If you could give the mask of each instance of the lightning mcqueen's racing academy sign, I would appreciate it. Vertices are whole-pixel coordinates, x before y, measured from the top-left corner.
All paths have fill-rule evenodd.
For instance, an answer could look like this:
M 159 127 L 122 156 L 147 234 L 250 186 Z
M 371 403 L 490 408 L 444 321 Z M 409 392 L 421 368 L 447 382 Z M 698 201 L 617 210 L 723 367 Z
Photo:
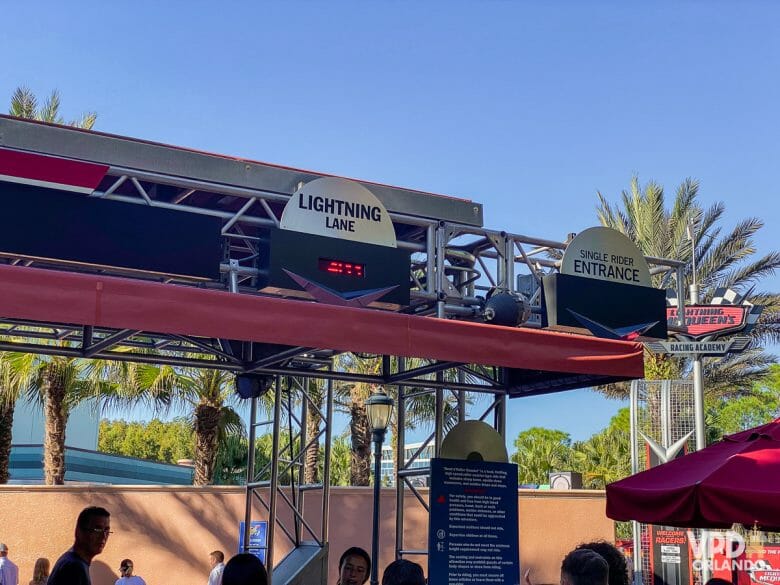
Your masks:
M 677 341 L 661 341 L 647 343 L 648 348 L 657 353 L 680 354 L 692 354 L 718 356 L 744 351 L 750 344 L 751 338 L 746 336 L 736 336 L 723 340 L 715 340 L 720 337 L 731 333 L 749 330 L 758 318 L 762 308 L 743 302 L 743 298 L 732 291 L 723 291 L 723 294 L 717 294 L 714 303 L 709 305 L 693 305 L 685 307 L 684 324 L 687 329 L 686 334 L 677 334 Z M 667 307 L 667 320 L 669 326 L 677 324 L 679 317 L 679 307 Z M 735 304 L 727 304 L 729 296 Z

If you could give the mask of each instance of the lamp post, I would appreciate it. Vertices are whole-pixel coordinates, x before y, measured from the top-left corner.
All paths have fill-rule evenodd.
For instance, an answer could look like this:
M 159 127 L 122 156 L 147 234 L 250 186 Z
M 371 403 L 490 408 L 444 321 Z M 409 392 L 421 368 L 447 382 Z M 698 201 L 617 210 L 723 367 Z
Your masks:
M 372 394 L 365 402 L 367 415 L 372 432 L 372 439 L 374 443 L 374 486 L 373 509 L 372 550 L 370 585 L 379 585 L 378 577 L 379 543 L 379 523 L 380 501 L 381 473 L 382 446 L 393 409 L 394 401 L 382 389 Z

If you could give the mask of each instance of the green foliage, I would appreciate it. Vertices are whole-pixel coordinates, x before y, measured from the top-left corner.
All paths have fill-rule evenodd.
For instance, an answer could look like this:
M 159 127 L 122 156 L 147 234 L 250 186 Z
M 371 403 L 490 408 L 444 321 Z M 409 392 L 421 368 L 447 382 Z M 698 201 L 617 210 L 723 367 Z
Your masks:
M 33 120 L 72 126 L 85 129 L 92 129 L 98 115 L 94 112 L 86 112 L 80 119 L 67 122 L 60 114 L 60 95 L 55 89 L 40 107 L 37 98 L 30 89 L 24 86 L 20 86 L 14 92 L 11 99 L 11 105 L 9 111 L 10 115 Z
M 769 374 L 764 382 L 755 386 L 750 393 L 734 398 L 708 398 L 705 402 L 705 411 L 708 443 L 716 442 L 724 436 L 764 424 L 780 417 L 780 365 L 774 363 L 769 370 Z
M 351 453 L 350 442 L 347 437 L 338 437 L 333 439 L 331 447 L 331 462 L 330 473 L 331 485 L 340 486 L 346 486 L 350 485 L 350 463 Z M 319 457 L 319 462 L 323 461 L 323 457 Z M 322 476 L 320 471 L 320 478 Z
M 537 427 L 521 432 L 515 442 L 516 452 L 511 456 L 512 461 L 518 464 L 518 483 L 547 484 L 550 471 L 571 470 L 583 473 L 584 488 L 603 489 L 606 484 L 617 480 L 630 474 L 630 414 L 628 408 L 622 408 L 611 420 L 607 427 L 587 440 L 572 444 L 569 435 L 562 431 Z
M 631 474 L 630 423 L 630 412 L 628 408 L 623 408 L 612 418 L 608 426 L 585 441 L 576 443 L 573 447 L 573 469 L 583 474 L 583 487 L 590 489 L 604 489 L 605 485 Z
M 175 464 L 178 459 L 191 459 L 194 454 L 193 432 L 191 423 L 186 418 L 177 418 L 166 423 L 157 419 L 147 422 L 128 422 L 124 420 L 101 420 L 98 437 L 98 450 L 103 452 Z
M 780 253 L 773 250 L 758 258 L 754 237 L 764 224 L 759 218 L 745 218 L 728 231 L 719 225 L 724 218 L 725 207 L 721 202 L 705 207 L 699 202 L 699 181 L 687 179 L 681 183 L 671 201 L 667 198 L 662 186 L 652 181 L 642 185 L 635 176 L 628 189 L 622 192 L 618 203 L 612 204 L 600 192 L 597 214 L 601 224 L 624 233 L 648 256 L 676 259 L 686 263 L 684 274 L 686 291 L 693 278 L 691 257 L 695 257 L 696 279 L 699 285 L 701 302 L 709 302 L 717 288 L 730 288 L 748 295 L 750 302 L 766 307 L 752 335 L 755 340 L 755 347 L 741 354 L 734 354 L 718 359 L 708 359 L 704 365 L 705 387 L 711 396 L 735 396 L 749 391 L 753 384 L 764 376 L 773 359 L 759 347 L 766 342 L 777 343 L 780 338 L 780 295 L 757 290 L 766 276 L 773 274 L 780 266 Z M 674 379 L 688 376 L 691 369 L 691 360 L 683 357 L 655 356 L 646 353 L 646 378 L 651 379 Z M 620 383 L 598 388 L 608 396 L 627 397 L 629 383 Z M 666 289 L 675 285 L 673 273 L 667 272 L 653 276 L 653 286 Z M 686 231 L 689 223 L 694 226 L 695 255 Z
M 520 433 L 515 441 L 514 445 L 517 450 L 510 459 L 518 465 L 518 480 L 520 484 L 531 483 L 547 485 L 550 471 L 569 469 L 572 455 L 570 435 L 562 431 L 540 427 L 534 427 Z

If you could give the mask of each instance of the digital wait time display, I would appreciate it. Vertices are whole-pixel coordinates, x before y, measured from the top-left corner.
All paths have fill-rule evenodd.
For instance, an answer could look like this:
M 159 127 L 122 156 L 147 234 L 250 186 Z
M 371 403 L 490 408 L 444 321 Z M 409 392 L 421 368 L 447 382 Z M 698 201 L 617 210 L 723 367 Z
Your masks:
M 318 264 L 319 270 L 336 275 L 348 276 L 358 278 L 365 278 L 365 264 L 325 258 L 319 258 Z

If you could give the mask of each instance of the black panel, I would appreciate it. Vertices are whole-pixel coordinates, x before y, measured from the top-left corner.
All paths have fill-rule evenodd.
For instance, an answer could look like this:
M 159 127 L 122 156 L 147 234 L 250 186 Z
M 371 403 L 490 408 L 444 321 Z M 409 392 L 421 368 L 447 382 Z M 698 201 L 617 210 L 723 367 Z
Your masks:
M 170 275 L 179 275 L 202 279 L 219 279 L 219 263 L 222 257 L 220 228 L 222 220 L 210 216 L 88 197 L 64 191 L 10 183 L 0 183 L 0 209 L 3 221 L 0 231 L 0 252 L 22 256 L 71 262 L 93 266 L 116 267 Z
M 549 394 L 573 389 L 586 388 L 628 380 L 632 378 L 602 375 L 576 374 L 512 368 L 506 368 L 506 374 L 508 397 L 513 398 Z
M 583 324 L 574 317 L 569 310 L 574 311 L 600 324 L 613 329 L 657 321 L 658 323 L 645 333 L 644 337 L 667 339 L 667 331 L 665 290 L 648 287 L 630 285 L 563 274 L 555 274 L 543 277 L 543 304 L 542 327 L 562 326 L 567 327 L 584 328 Z
M 405 306 L 409 304 L 410 294 L 410 252 L 401 249 L 279 229 L 271 229 L 269 234 L 270 244 L 270 258 L 260 267 L 267 270 L 267 276 L 260 279 L 259 288 L 272 287 L 291 290 L 301 290 L 300 286 L 285 273 L 284 268 L 317 284 L 342 293 L 394 286 L 398 287 L 379 298 L 379 302 L 396 304 Z M 362 265 L 363 276 L 351 276 L 328 273 L 320 268 L 320 259 L 339 260 Z

